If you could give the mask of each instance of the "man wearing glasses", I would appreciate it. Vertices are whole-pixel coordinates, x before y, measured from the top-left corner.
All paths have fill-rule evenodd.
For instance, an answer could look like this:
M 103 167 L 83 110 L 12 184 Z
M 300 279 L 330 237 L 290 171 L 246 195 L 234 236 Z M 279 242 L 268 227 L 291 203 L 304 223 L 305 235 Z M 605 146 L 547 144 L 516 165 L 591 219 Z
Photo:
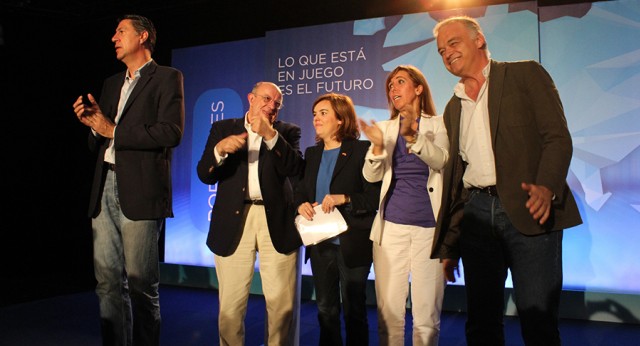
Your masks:
M 294 224 L 295 209 L 292 204 L 292 188 L 289 179 L 299 174 L 303 167 L 303 161 L 299 146 L 301 131 L 298 125 L 275 120 L 282 105 L 282 93 L 278 86 L 269 82 L 258 82 L 248 95 L 249 109 L 243 118 L 221 120 L 213 123 L 203 154 L 197 165 L 198 176 L 203 183 L 211 185 L 218 183 L 216 200 L 212 210 L 207 244 L 213 253 L 219 285 L 219 314 L 218 318 L 220 345 L 244 345 L 244 322 L 257 253 L 259 253 L 259 268 L 266 305 L 267 315 L 265 345 L 290 345 L 297 344 L 295 327 L 298 273 L 298 251 L 302 243 Z

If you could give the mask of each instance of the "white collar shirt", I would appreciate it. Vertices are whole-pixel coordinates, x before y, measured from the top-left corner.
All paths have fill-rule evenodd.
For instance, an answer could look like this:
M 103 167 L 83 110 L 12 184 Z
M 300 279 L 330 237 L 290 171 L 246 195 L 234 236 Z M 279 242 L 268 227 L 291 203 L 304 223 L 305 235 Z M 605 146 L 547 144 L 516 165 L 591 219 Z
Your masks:
M 115 151 L 114 147 L 115 139 L 115 135 L 116 129 L 122 115 L 124 107 L 132 91 L 135 87 L 141 75 L 140 71 L 152 61 L 150 60 L 134 72 L 134 78 L 129 77 L 129 72 L 125 73 L 125 79 L 121 91 L 117 111 L 116 117 L 114 121 L 116 125 L 114 128 L 113 137 L 110 141 L 109 146 L 105 152 L 104 162 L 115 164 L 116 162 Z
M 263 141 L 263 137 L 252 131 L 251 126 L 248 121 L 248 112 L 244 118 L 244 125 L 248 135 L 247 139 L 248 153 L 248 185 L 247 198 L 253 200 L 262 200 L 262 194 L 260 184 L 258 168 L 259 168 L 258 163 L 261 144 Z M 270 140 L 264 140 L 268 150 L 271 150 L 274 146 L 279 136 L 276 130 L 276 135 Z
M 455 95 L 461 98 L 462 109 L 461 114 L 460 128 L 459 151 L 462 158 L 467 164 L 463 178 L 463 183 L 466 188 L 491 186 L 496 184 L 495 159 L 491 141 L 490 125 L 488 107 L 488 91 L 490 63 L 482 70 L 485 77 L 485 82 L 481 87 L 476 102 L 466 94 L 464 84 L 460 82 L 455 86 L 454 91 Z

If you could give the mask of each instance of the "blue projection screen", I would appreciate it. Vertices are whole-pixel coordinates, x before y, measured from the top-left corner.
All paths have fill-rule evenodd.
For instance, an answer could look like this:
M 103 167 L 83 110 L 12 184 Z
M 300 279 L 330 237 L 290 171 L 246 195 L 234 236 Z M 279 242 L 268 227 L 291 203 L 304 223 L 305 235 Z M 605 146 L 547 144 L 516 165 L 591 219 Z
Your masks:
M 446 71 L 437 52 L 432 29 L 439 19 L 455 14 L 466 14 L 478 19 L 485 32 L 492 58 L 499 60 L 538 60 L 547 68 L 558 87 L 574 143 L 574 155 L 567 179 L 579 205 L 584 224 L 564 231 L 564 289 L 617 293 L 640 294 L 640 231 L 640 150 L 640 32 L 640 1 L 622 0 L 538 8 L 536 1 L 376 18 L 267 32 L 264 38 L 178 49 L 173 51 L 173 66 L 183 71 L 185 77 L 186 127 L 183 142 L 176 150 L 173 162 L 174 204 L 175 217 L 168 219 L 165 236 L 165 263 L 213 267 L 213 255 L 205 244 L 211 209 L 216 196 L 215 186 L 208 186 L 198 180 L 195 167 L 202 153 L 212 122 L 222 119 L 242 117 L 247 108 L 247 96 L 253 84 L 260 80 L 273 81 L 283 89 L 285 106 L 278 118 L 301 125 L 302 130 L 301 151 L 314 143 L 311 106 L 316 97 L 326 92 L 346 93 L 354 100 L 358 115 L 365 119 L 383 120 L 388 118 L 384 83 L 387 73 L 399 64 L 413 64 L 424 72 L 431 87 L 438 112 L 442 112 L 457 80 Z M 303 274 L 311 275 L 308 263 L 303 267 Z

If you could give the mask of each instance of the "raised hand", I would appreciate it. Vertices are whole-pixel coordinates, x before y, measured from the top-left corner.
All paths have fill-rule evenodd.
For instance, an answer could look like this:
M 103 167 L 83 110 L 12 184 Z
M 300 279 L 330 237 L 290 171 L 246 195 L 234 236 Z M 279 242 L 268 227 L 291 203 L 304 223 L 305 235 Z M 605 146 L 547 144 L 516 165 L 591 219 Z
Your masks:
M 246 140 L 248 135 L 247 131 L 237 135 L 231 135 L 223 139 L 217 143 L 216 148 L 217 152 L 222 156 L 229 154 L 233 154 L 234 153 L 246 145 Z
M 83 96 L 79 96 L 73 105 L 74 111 L 78 120 L 83 124 L 91 128 L 100 135 L 107 138 L 113 138 L 115 124 L 109 118 L 105 117 L 95 99 L 91 94 L 87 94 L 88 100 L 91 106 L 86 105 L 83 101 Z
M 361 130 L 374 146 L 374 154 L 378 155 L 382 153 L 383 149 L 383 134 L 379 127 L 376 124 L 375 120 L 370 120 L 369 124 L 365 121 L 359 118 L 358 117 L 358 122 L 360 130 Z

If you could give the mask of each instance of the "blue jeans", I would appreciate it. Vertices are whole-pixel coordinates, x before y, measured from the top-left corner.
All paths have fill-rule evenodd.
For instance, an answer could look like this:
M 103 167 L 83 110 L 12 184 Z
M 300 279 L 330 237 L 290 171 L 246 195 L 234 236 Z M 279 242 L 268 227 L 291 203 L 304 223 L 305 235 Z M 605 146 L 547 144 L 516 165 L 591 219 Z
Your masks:
M 97 282 L 96 290 L 99 300 L 103 345 L 159 345 L 161 319 L 159 301 L 159 272 L 158 241 L 160 232 L 164 219 L 132 221 L 123 215 L 118 198 L 118 190 L 114 172 L 108 171 L 102 197 L 100 214 L 92 220 L 94 256 L 94 271 Z
M 562 231 L 550 232 L 534 236 L 523 235 L 513 226 L 501 204 L 499 198 L 476 190 L 471 192 L 465 207 L 460 240 L 460 248 L 464 269 L 464 274 L 467 298 L 468 318 L 466 325 L 467 345 L 504 345 L 503 318 L 505 304 L 504 285 L 507 275 L 507 269 L 511 270 L 514 292 L 514 299 L 520 320 L 523 339 L 526 345 L 560 345 L 560 338 L 558 326 L 558 313 L 559 299 L 562 286 Z
M 346 339 L 346 345 L 368 345 L 368 335 L 369 337 L 366 301 L 366 287 L 371 265 L 351 268 L 346 266 L 339 245 L 326 241 L 306 248 L 309 253 L 313 275 L 320 328 L 320 338 L 319 345 L 343 345 L 341 334 L 341 299 L 344 312 Z

